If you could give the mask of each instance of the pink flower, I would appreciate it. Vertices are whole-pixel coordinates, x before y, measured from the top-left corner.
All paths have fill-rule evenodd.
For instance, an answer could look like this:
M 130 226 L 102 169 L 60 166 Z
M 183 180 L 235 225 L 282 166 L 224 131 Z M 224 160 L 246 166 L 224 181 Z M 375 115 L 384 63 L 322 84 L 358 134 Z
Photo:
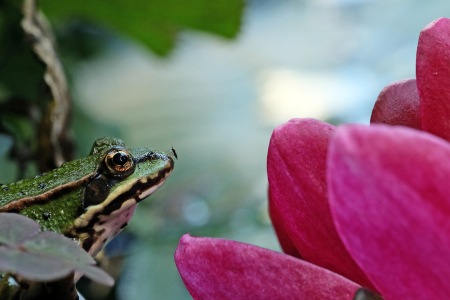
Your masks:
M 271 138 L 268 156 L 269 208 L 274 227 L 286 255 L 250 245 L 222 239 L 183 237 L 175 254 L 176 265 L 187 288 L 195 300 L 237 299 L 353 299 L 356 291 L 362 286 L 378 292 L 387 300 L 408 299 L 447 299 L 450 293 L 450 195 L 450 100 L 450 19 L 439 19 L 426 27 L 420 35 L 417 56 L 417 85 L 415 79 L 400 81 L 387 86 L 379 96 L 370 122 L 413 127 L 430 133 L 399 126 L 375 125 L 371 126 L 351 125 L 337 127 L 312 119 L 295 119 L 276 128 Z
M 400 80 L 385 87 L 378 98 L 372 113 L 371 123 L 383 123 L 391 125 L 402 125 L 417 129 L 421 129 L 444 139 L 450 141 L 450 45 L 450 19 L 442 18 L 431 23 L 424 28 L 419 37 L 416 62 L 416 79 Z

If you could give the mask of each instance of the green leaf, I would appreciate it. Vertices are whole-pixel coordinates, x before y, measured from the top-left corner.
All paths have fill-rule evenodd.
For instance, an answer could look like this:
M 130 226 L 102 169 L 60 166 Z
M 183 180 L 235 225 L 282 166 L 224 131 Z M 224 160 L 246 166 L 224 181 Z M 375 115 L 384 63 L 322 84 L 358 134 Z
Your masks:
M 174 46 L 176 35 L 181 29 L 188 28 L 209 32 L 228 38 L 234 38 L 239 31 L 244 4 L 244 0 L 155 0 L 151 1 L 145 0 L 127 0 L 105 1 L 80 0 L 76 1 L 70 0 L 42 0 L 41 6 L 45 14 L 52 20 L 57 20 L 70 17 L 79 17 L 99 22 L 106 26 L 133 38 L 143 43 L 158 54 L 163 55 L 167 54 Z
M 24 216 L 10 213 L 0 213 L 0 270 L 4 272 L 11 272 L 27 279 L 41 281 L 51 281 L 62 278 L 75 271 L 81 272 L 93 280 L 106 285 L 113 285 L 114 281 L 106 272 L 97 267 L 93 266 L 96 262 L 91 256 L 75 243 L 62 235 L 49 231 L 39 232 L 40 226 L 32 220 Z

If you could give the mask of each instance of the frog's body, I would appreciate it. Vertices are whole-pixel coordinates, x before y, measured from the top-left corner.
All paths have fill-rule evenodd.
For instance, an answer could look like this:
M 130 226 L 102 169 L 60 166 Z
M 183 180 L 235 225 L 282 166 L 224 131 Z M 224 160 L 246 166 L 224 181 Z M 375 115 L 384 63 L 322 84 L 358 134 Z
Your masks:
M 22 214 L 38 222 L 43 230 L 50 230 L 63 234 L 77 242 L 92 255 L 97 254 L 105 244 L 115 236 L 124 228 L 131 217 L 138 202 L 155 192 L 165 181 L 173 169 L 174 165 L 175 151 L 170 151 L 166 153 L 145 149 L 133 149 L 127 150 L 121 140 L 114 138 L 102 138 L 95 142 L 89 156 L 66 163 L 59 168 L 45 174 L 0 187 L 0 212 L 10 212 Z

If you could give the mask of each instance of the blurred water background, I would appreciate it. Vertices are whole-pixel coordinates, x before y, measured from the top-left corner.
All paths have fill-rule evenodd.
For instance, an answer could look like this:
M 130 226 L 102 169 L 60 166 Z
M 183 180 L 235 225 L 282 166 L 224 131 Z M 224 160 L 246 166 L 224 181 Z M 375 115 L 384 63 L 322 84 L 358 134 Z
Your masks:
M 179 157 L 173 174 L 159 191 L 141 204 L 125 231 L 109 247 L 107 253 L 110 257 L 110 271 L 120 273 L 115 290 L 103 290 L 84 281 L 83 289 L 96 300 L 109 294 L 108 299 L 191 299 L 178 274 L 173 259 L 179 238 L 184 234 L 225 238 L 249 243 L 279 251 L 279 247 L 267 213 L 267 193 L 266 156 L 271 132 L 277 125 L 297 117 L 315 118 L 335 124 L 346 122 L 369 123 L 371 109 L 381 89 L 390 82 L 415 76 L 415 53 L 420 30 L 433 20 L 450 14 L 450 2 L 435 0 L 254 0 L 247 2 L 239 35 L 233 41 L 195 31 L 184 31 L 179 37 L 174 50 L 166 58 L 159 57 L 140 44 L 119 36 L 108 34 L 87 24 L 55 26 L 64 48 L 64 37 L 74 28 L 104 42 L 95 55 L 74 61 L 67 52 L 62 51 L 63 60 L 70 76 L 75 108 L 73 127 L 80 157 L 87 155 L 94 140 L 100 136 L 113 135 L 122 138 L 129 147 L 175 148 Z M 2 174 L 2 181 L 14 180 L 14 173 Z M 9 163 L 3 158 L 2 169 Z

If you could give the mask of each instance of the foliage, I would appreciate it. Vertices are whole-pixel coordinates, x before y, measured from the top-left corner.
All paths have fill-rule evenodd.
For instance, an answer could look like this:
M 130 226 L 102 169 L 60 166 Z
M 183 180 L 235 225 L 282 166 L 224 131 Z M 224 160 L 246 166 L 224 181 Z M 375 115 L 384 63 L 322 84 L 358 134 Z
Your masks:
M 234 38 L 239 31 L 243 6 L 243 0 L 163 0 L 151 1 L 139 0 L 97 1 L 81 0 L 77 1 L 65 0 L 46 0 L 41 3 L 44 13 L 52 20 L 76 16 L 101 23 L 143 43 L 156 53 L 162 55 L 168 54 L 175 44 L 176 36 L 181 29 L 188 28 L 209 32 L 227 38 Z
M 244 4 L 244 0 L 218 0 L 214 1 L 200 0 L 170 0 L 146 1 L 140 0 L 105 2 L 107 1 L 90 1 L 44 0 L 39 3 L 45 15 L 49 17 L 63 43 L 60 49 L 63 57 L 73 59 L 63 60 L 67 67 L 76 65 L 77 59 L 84 59 L 99 52 L 105 43 L 114 39 L 113 32 L 118 32 L 142 43 L 159 55 L 167 55 L 174 46 L 178 32 L 183 29 L 195 29 L 215 34 L 227 38 L 234 38 L 239 30 Z M 39 166 L 41 172 L 54 168 L 55 164 L 43 165 L 53 159 L 42 157 L 43 153 L 52 152 L 55 145 L 46 145 L 53 138 L 48 138 L 45 133 L 53 126 L 49 122 L 54 101 L 53 96 L 43 78 L 46 67 L 37 57 L 30 46 L 37 42 L 26 38 L 20 25 L 23 17 L 21 9 L 23 1 L 15 0 L 0 1 L 0 77 L 0 132 L 13 137 L 14 143 L 9 156 L 17 163 L 18 173 L 8 169 L 8 174 L 17 173 L 17 180 L 27 176 L 27 172 L 36 168 L 36 158 L 41 158 Z M 73 153 L 73 145 L 60 145 L 65 154 Z M 65 155 L 67 160 L 72 155 Z
M 136 0 L 125 1 L 121 0 L 109 2 L 103 1 L 92 1 L 42 0 L 38 2 L 43 13 L 50 20 L 57 37 L 58 50 L 70 81 L 71 68 L 78 68 L 81 60 L 88 59 L 117 42 L 117 33 L 144 45 L 150 50 L 161 56 L 168 55 L 175 46 L 179 32 L 188 28 L 209 33 L 228 39 L 234 38 L 239 32 L 244 4 L 244 0 L 154 0 L 150 1 Z M 35 175 L 38 171 L 35 162 L 42 154 L 50 151 L 39 150 L 41 140 L 36 137 L 43 132 L 43 125 L 49 108 L 54 102 L 50 90 L 43 80 L 46 65 L 40 61 L 31 48 L 35 40 L 26 38 L 20 24 L 23 18 L 21 0 L 0 0 L 0 69 L 0 163 L 2 171 L 0 182 L 4 183 Z M 74 102 L 72 108 L 74 130 L 77 134 L 78 149 L 83 149 L 83 142 L 92 140 L 108 133 L 112 134 L 121 129 L 84 114 L 84 110 Z M 34 240 L 27 242 L 25 252 L 39 257 L 49 255 L 54 258 L 53 264 L 65 262 L 65 258 L 46 251 L 52 249 L 50 245 L 57 240 L 50 240 L 46 242 L 49 247 L 36 249 Z M 11 266 L 4 262 L 4 270 L 15 272 L 23 272 L 22 265 L 13 265 L 14 261 L 10 260 Z M 12 245 L 5 255 L 25 255 L 17 243 Z M 73 270 L 83 268 L 94 270 L 89 264 L 79 265 L 69 263 L 70 267 L 64 266 Z M 14 171 L 11 159 L 18 165 L 18 172 Z M 175 235 L 173 230 L 169 239 L 173 240 Z M 156 235 L 160 237 L 164 235 L 165 231 Z M 0 249 L 0 261 L 3 253 Z M 43 272 L 34 272 L 36 276 Z M 38 264 L 44 261 L 36 260 Z
M 95 267 L 95 261 L 90 255 L 68 238 L 54 232 L 45 231 L 41 233 L 39 224 L 24 216 L 16 214 L 6 213 L 0 213 L 0 270 L 4 272 L 9 272 L 20 276 L 29 280 L 46 281 L 50 281 L 62 278 L 75 271 L 81 272 L 91 279 L 106 285 L 111 285 L 115 282 L 109 275 L 99 268 Z

